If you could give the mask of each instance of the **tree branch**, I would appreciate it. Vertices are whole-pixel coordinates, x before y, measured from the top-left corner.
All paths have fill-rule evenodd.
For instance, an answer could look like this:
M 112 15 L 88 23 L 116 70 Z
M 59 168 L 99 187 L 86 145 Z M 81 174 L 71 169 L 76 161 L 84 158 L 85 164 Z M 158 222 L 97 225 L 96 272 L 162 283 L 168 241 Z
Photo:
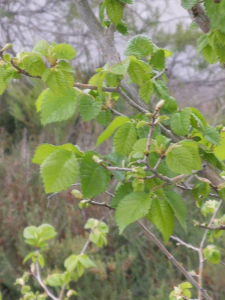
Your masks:
M 204 300 L 212 300 L 212 299 L 207 293 L 195 280 L 180 264 L 173 256 L 161 243 L 155 236 L 155 235 L 150 232 L 144 224 L 143 224 L 139 221 L 137 221 L 137 222 L 141 228 L 145 231 L 146 234 L 159 248 L 168 258 L 177 268 L 178 270 L 182 272 L 190 283 L 198 289 L 199 292 L 200 290 L 204 298 Z
M 58 298 L 53 295 L 45 285 L 42 280 L 41 277 L 39 264 L 37 261 L 35 264 L 36 273 L 38 274 L 34 275 L 36 274 L 33 274 L 36 279 L 40 285 L 44 290 L 49 297 L 54 300 L 59 300 Z
M 195 247 L 190 244 L 188 244 L 183 241 L 177 237 L 173 236 L 169 237 L 172 238 L 174 240 L 178 242 L 178 244 L 185 246 L 185 247 L 193 250 L 199 252 L 199 248 Z
M 193 22 L 197 24 L 204 33 L 208 33 L 210 30 L 210 21 L 203 7 L 199 2 L 198 4 L 194 5 L 188 12 Z

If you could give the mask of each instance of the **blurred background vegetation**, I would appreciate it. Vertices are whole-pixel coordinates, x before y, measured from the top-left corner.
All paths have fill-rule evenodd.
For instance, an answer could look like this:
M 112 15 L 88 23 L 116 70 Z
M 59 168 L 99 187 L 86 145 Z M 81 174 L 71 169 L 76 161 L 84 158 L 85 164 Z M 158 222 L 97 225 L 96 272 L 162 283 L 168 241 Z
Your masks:
M 89 217 L 100 218 L 107 212 L 95 206 L 86 210 L 79 210 L 77 203 L 69 191 L 58 194 L 49 201 L 44 193 L 38 167 L 31 163 L 31 159 L 38 144 L 46 142 L 58 145 L 68 142 L 79 145 L 82 150 L 94 149 L 96 138 L 104 128 L 95 122 L 82 123 L 78 115 L 66 122 L 42 127 L 35 109 L 35 101 L 38 95 L 45 87 L 37 80 L 24 78 L 18 83 L 13 82 L 0 99 L 0 288 L 4 300 L 18 300 L 20 295 L 14 282 L 28 266 L 22 266 L 22 261 L 29 249 L 24 243 L 22 236 L 23 228 L 29 225 L 39 225 L 44 222 L 54 225 L 59 238 L 51 244 L 47 257 L 49 268 L 63 269 L 63 261 L 69 255 L 78 251 L 85 242 L 86 236 L 83 226 Z M 196 55 L 196 41 L 201 33 L 190 21 L 186 13 L 180 6 L 179 1 L 160 0 L 157 6 L 148 0 L 136 1 L 126 12 L 125 18 L 130 30 L 128 36 L 116 35 L 116 42 L 121 54 L 126 41 L 135 34 L 143 33 L 151 37 L 158 46 L 168 48 L 174 52 L 173 57 L 168 60 L 168 85 L 172 95 L 176 97 L 180 106 L 194 106 L 204 113 L 211 124 L 221 123 L 225 124 L 223 113 L 225 107 L 224 72 L 218 65 L 208 66 L 200 56 Z M 110 213 L 105 220 L 110 227 L 108 246 L 102 250 L 92 247 L 89 251 L 98 266 L 87 272 L 75 286 L 78 293 L 77 299 L 82 300 L 92 299 L 105 300 L 159 300 L 168 299 L 169 292 L 181 281 L 185 279 L 159 251 L 153 244 L 148 241 L 136 225 L 131 226 L 120 236 Z M 13 43 L 12 55 L 22 49 L 30 50 L 39 39 L 50 41 L 71 43 L 79 51 L 74 63 L 76 81 L 86 83 L 96 68 L 104 63 L 95 43 L 83 23 L 79 19 L 72 0 L 51 0 L 47 1 L 23 0 L 1 0 L 0 5 L 0 34 L 1 46 L 7 43 Z M 225 285 L 224 265 L 210 265 L 206 263 L 204 276 L 206 289 L 214 291 L 213 298 L 219 300 L 225 293 Z M 167 246 L 176 258 L 190 271 L 197 267 L 198 257 L 189 250 L 170 241 Z M 185 232 L 177 225 L 174 234 L 198 247 L 204 231 L 195 229 L 190 221 Z M 191 195 L 183 193 L 189 213 L 189 220 L 195 219 L 198 209 Z M 100 1 L 92 1 L 92 8 L 97 11 L 97 7 Z M 102 150 L 110 149 L 110 141 Z M 220 246 L 224 248 L 225 242 L 221 242 Z M 32 286 L 39 288 L 34 281 Z M 127 110 L 126 106 L 120 109 Z

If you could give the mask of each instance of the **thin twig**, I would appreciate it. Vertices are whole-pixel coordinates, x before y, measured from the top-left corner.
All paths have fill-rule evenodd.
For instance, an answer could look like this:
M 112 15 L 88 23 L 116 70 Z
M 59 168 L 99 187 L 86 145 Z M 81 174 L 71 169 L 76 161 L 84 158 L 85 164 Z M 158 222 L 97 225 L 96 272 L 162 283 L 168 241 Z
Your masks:
M 202 288 L 203 282 L 203 277 L 204 261 L 203 250 L 207 235 L 208 231 L 208 229 L 207 229 L 204 234 L 202 239 L 200 243 L 199 252 L 199 273 L 198 283 Z M 220 207 L 221 207 L 223 200 L 221 199 L 211 218 L 209 223 L 209 227 L 211 226 L 214 221 L 216 216 L 218 212 Z M 199 290 L 198 296 L 199 300 L 203 299 L 202 298 L 202 294 L 204 296 L 201 290 Z
M 166 68 L 160 72 L 151 79 L 154 80 L 155 80 L 159 78 L 165 73 L 167 73 L 165 72 L 169 70 Z
M 155 110 L 154 115 L 153 113 L 152 119 L 150 125 L 149 134 L 148 132 L 147 142 L 146 146 L 144 159 L 143 162 L 148 165 L 147 161 L 148 161 L 149 154 L 151 146 L 152 138 L 154 131 L 155 124 L 155 120 L 158 114 L 158 110 Z
M 89 200 L 85 203 L 88 203 L 92 205 L 100 206 L 110 208 L 108 209 L 114 210 L 114 208 L 113 208 L 105 202 L 97 202 L 90 199 L 91 200 Z
M 140 226 L 145 232 L 147 235 L 159 248 L 168 258 L 177 268 L 179 270 L 183 273 L 189 282 L 198 289 L 199 292 L 200 290 L 205 300 L 212 300 L 212 299 L 207 293 L 195 280 L 191 275 L 191 274 L 187 272 L 173 256 L 161 243 L 155 236 L 154 234 L 150 232 L 144 224 L 139 221 L 137 221 Z
M 37 261 L 35 264 L 36 274 L 37 275 L 33 274 L 36 279 L 40 285 L 44 290 L 49 297 L 54 300 L 59 300 L 58 298 L 53 295 L 45 285 L 42 280 L 41 277 L 39 264 Z
M 183 241 L 179 238 L 174 236 L 169 237 L 172 238 L 174 240 L 175 240 L 181 245 L 185 246 L 185 247 L 193 250 L 199 252 L 199 248 L 195 247 L 190 244 L 188 244 Z

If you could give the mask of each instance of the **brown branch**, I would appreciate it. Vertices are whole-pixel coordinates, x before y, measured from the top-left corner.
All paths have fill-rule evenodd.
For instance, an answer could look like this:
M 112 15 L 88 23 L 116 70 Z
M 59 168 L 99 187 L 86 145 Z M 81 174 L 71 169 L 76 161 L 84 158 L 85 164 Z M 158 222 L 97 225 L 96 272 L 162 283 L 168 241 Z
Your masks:
M 197 24 L 204 33 L 208 33 L 210 30 L 210 21 L 202 5 L 198 3 L 199 4 L 194 5 L 188 12 L 193 22 Z
M 78 88 L 80 89 L 84 89 L 97 90 L 98 88 L 98 87 L 93 85 L 87 84 L 78 83 L 74 83 L 74 85 L 73 86 Z M 119 89 L 119 87 L 102 87 L 102 91 L 109 92 L 113 92 L 118 93 Z
M 155 235 L 150 232 L 145 225 L 138 220 L 137 222 L 147 235 L 159 248 L 177 268 L 180 271 L 184 274 L 188 281 L 192 283 L 192 285 L 196 287 L 197 289 L 201 291 L 202 295 L 203 295 L 205 300 L 212 300 L 205 290 L 201 288 L 195 280 L 191 275 L 191 274 L 186 271 L 180 264 L 172 255 L 161 243 L 155 236 Z M 108 205 L 102 205 L 102 203 L 95 202 L 95 204 L 92 202 L 89 203 L 95 205 L 103 206 L 107 207 L 109 209 L 116 210 Z
M 191 275 L 191 274 L 186 271 L 181 265 L 173 256 L 162 244 L 155 236 L 155 235 L 148 230 L 146 226 L 139 221 L 137 221 L 140 226 L 145 232 L 146 234 L 159 248 L 168 258 L 177 268 L 178 270 L 182 272 L 189 282 L 198 289 L 199 292 L 200 290 L 204 298 L 204 300 L 212 300 L 212 299 L 207 293 L 195 280 Z
M 195 247 L 190 244 L 188 244 L 183 241 L 179 238 L 174 236 L 169 237 L 176 241 L 177 241 L 179 246 L 179 244 L 184 246 L 185 246 L 185 247 L 193 250 L 197 252 L 199 252 L 199 248 Z
M 208 225 L 201 224 L 197 224 L 198 227 L 203 228 L 209 230 L 213 230 L 211 231 L 216 230 L 225 230 L 225 225 L 212 226 Z
M 41 276 L 40 271 L 40 267 L 38 262 L 35 263 L 36 274 L 33 274 L 33 275 L 36 279 L 40 285 L 44 290 L 49 297 L 54 300 L 60 300 L 52 294 L 43 282 Z
M 88 203 L 92 205 L 98 206 L 105 207 L 109 209 L 113 210 L 115 209 L 111 207 L 111 206 L 104 202 L 102 203 L 103 202 L 98 202 L 91 200 L 89 200 L 85 203 Z

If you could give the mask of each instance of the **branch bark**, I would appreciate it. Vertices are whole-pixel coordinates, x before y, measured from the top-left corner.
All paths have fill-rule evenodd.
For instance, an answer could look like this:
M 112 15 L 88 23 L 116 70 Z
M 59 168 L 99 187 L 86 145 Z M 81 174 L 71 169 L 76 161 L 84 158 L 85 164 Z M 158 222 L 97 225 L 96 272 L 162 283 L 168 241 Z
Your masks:
M 210 21 L 203 7 L 199 2 L 198 4 L 194 5 L 188 12 L 193 22 L 197 24 L 204 33 L 208 33 L 210 30 Z
M 208 294 L 195 280 L 180 264 L 173 256 L 161 243 L 155 236 L 155 235 L 150 232 L 144 224 L 143 224 L 139 221 L 137 221 L 139 225 L 144 231 L 146 234 L 159 248 L 167 257 L 177 268 L 180 271 L 184 274 L 188 281 L 200 291 L 205 300 L 212 300 L 212 299 Z

